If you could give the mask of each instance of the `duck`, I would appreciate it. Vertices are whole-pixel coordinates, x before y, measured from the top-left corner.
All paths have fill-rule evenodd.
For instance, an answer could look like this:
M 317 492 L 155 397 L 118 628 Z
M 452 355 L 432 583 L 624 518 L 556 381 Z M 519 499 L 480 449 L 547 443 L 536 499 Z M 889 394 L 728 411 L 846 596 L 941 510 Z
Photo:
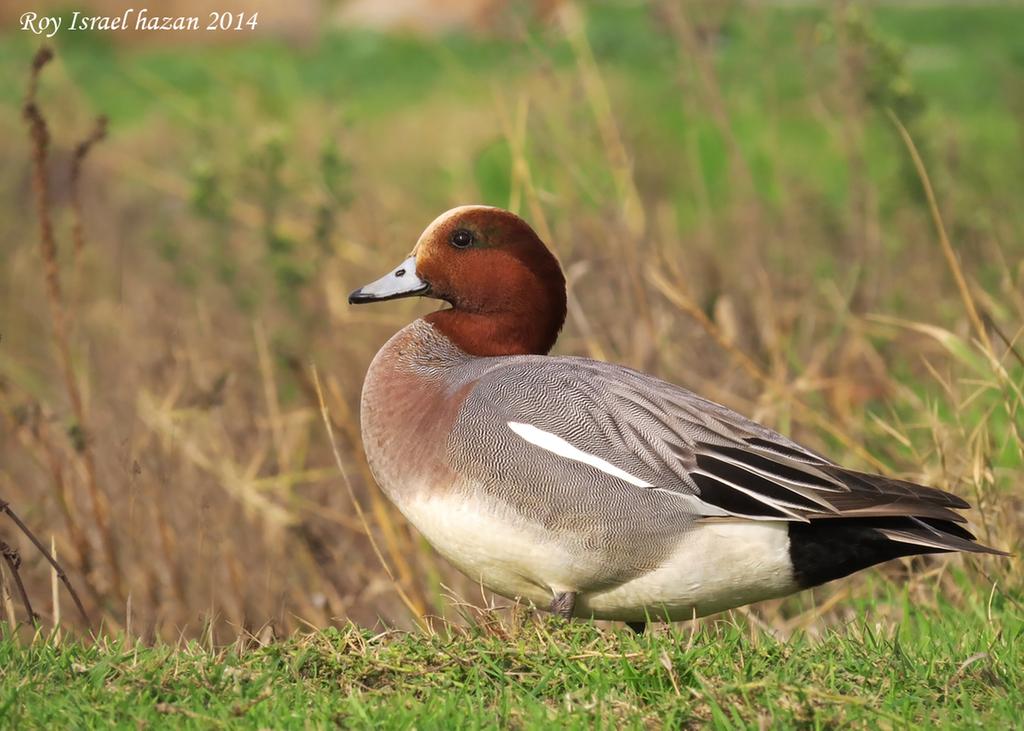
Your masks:
M 971 506 L 957 495 L 900 479 L 848 469 L 733 410 L 649 374 L 616 364 L 577 356 L 550 355 L 567 315 L 566 281 L 559 260 L 526 221 L 510 211 L 483 205 L 464 205 L 440 214 L 422 233 L 411 252 L 394 270 L 349 294 L 350 304 L 376 303 L 407 297 L 429 297 L 447 303 L 394 333 L 373 358 L 364 380 L 360 409 L 361 436 L 370 470 L 384 493 L 433 548 L 469 578 L 498 594 L 561 616 L 623 621 L 640 633 L 649 621 L 687 620 L 813 587 L 898 557 L 947 552 L 1006 554 L 977 542 L 960 511 Z

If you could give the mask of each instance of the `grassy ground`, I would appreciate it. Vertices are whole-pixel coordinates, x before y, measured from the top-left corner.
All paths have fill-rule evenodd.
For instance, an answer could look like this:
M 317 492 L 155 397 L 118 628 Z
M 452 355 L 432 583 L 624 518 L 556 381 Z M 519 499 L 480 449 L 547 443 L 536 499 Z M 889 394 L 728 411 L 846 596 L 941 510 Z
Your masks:
M 460 619 L 450 594 L 479 599 L 480 591 L 436 557 L 376 490 L 359 446 L 358 395 L 368 360 L 389 335 L 431 305 L 405 301 L 370 311 L 348 309 L 344 295 L 398 262 L 436 213 L 456 203 L 483 202 L 517 209 L 543 233 L 570 272 L 570 317 L 556 352 L 615 360 L 681 384 L 769 424 L 846 464 L 934 484 L 971 500 L 970 524 L 984 542 L 1019 554 L 1024 543 L 1024 359 L 1024 190 L 1024 9 L 1009 4 L 865 9 L 855 3 L 788 8 L 765 4 L 675 3 L 596 3 L 581 17 L 538 26 L 514 13 L 490 35 L 419 39 L 333 30 L 303 49 L 270 39 L 221 47 L 119 45 L 88 33 L 60 37 L 37 94 L 53 136 L 48 162 L 57 253 L 40 253 L 20 83 L 0 85 L 0 493 L 58 551 L 102 635 L 95 645 L 1 645 L 0 716 L 35 725 L 102 725 L 105 719 L 301 726 L 307 721 L 430 726 L 465 718 L 464 724 L 667 725 L 690 720 L 728 724 L 1008 725 L 1019 706 L 1022 573 L 1016 559 L 914 559 L 698 625 L 636 639 L 610 628 L 495 625 L 447 640 L 395 633 L 373 638 L 350 626 L 412 629 L 422 614 Z M 49 567 L 3 522 L 0 537 L 21 549 L 26 584 L 45 625 L 80 631 L 66 598 L 49 602 Z M 6 79 L 25 81 L 34 43 L 24 34 L 1 31 L 0 68 Z M 951 248 L 945 251 L 917 171 L 888 111 L 904 123 L 924 159 Z M 73 150 L 99 112 L 110 116 L 109 137 L 91 150 L 77 184 L 67 173 Z M 316 362 L 352 494 L 340 481 L 309 372 Z M 270 623 L 284 640 L 263 649 L 215 650 Z M 47 296 L 43 274 L 51 263 L 62 280 L 62 297 Z M 54 336 L 55 309 L 68 325 L 64 343 Z
M 146 647 L 109 639 L 90 645 L 37 642 L 27 648 L 0 642 L 0 717 L 8 727 L 105 727 L 113 722 L 126 726 L 304 728 L 334 725 L 371 728 L 675 728 L 698 725 L 719 728 L 839 727 L 1009 728 L 1018 724 L 1024 684 L 1024 622 L 1020 603 L 997 593 L 974 596 L 967 605 L 916 608 L 903 596 L 890 597 L 904 617 L 898 625 L 877 625 L 871 617 L 878 604 L 860 604 L 859 617 L 816 638 L 799 632 L 783 642 L 735 617 L 721 617 L 692 629 L 682 625 L 637 638 L 629 630 L 603 631 L 581 621 L 566 627 L 553 621 L 529 621 L 515 627 L 492 624 L 438 634 L 376 633 L 346 625 L 268 645 L 212 651 L 200 642 Z

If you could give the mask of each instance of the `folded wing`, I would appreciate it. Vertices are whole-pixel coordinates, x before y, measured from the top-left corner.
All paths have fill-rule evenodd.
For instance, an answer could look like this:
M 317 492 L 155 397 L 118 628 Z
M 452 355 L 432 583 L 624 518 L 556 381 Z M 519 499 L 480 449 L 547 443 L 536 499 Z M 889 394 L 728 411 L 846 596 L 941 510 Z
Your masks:
M 617 501 L 624 491 L 649 490 L 674 493 L 697 519 L 814 522 L 816 532 L 827 527 L 820 520 L 868 531 L 881 540 L 907 545 L 903 553 L 942 551 L 998 552 L 974 542 L 974 536 L 959 524 L 966 521 L 957 510 L 970 507 L 963 499 L 944 491 L 893 478 L 846 469 L 727 408 L 678 387 L 624 367 L 580 358 L 538 358 L 524 357 L 482 373 L 470 398 L 471 413 L 487 412 L 497 423 L 494 427 L 516 437 L 504 462 L 514 471 L 530 472 L 526 465 L 514 466 L 540 449 L 548 466 L 555 454 L 564 473 L 554 477 L 561 484 L 586 481 L 588 490 L 604 490 Z M 507 441 L 496 438 L 492 448 L 500 450 Z M 488 432 L 473 426 L 477 439 Z

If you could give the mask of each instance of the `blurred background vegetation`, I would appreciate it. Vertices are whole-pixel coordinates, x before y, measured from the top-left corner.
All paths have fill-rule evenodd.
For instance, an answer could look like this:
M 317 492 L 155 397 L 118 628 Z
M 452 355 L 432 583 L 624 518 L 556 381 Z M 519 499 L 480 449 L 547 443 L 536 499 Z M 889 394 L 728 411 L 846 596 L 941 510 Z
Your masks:
M 429 221 L 454 204 L 480 202 L 518 210 L 553 245 L 570 275 L 570 319 L 556 352 L 616 360 L 699 391 L 854 466 L 897 474 L 962 494 L 978 507 L 970 520 L 984 542 L 1020 553 L 1024 492 L 1021 482 L 1024 276 L 1024 7 L 1009 3 L 499 2 L 394 3 L 305 3 L 243 5 L 266 13 L 257 33 L 61 33 L 51 41 L 57 57 L 41 72 L 37 100 L 53 138 L 46 164 L 57 247 L 53 257 L 40 248 L 29 138 L 21 110 L 38 38 L 16 30 L 17 11 L 3 11 L 0 62 L 0 494 L 58 552 L 96 622 L 149 639 L 208 634 L 217 639 L 348 620 L 409 627 L 424 615 L 454 618 L 495 601 L 436 557 L 376 489 L 363 460 L 358 425 L 358 397 L 368 361 L 393 331 L 437 305 L 416 301 L 349 310 L 345 295 L 400 260 Z M 1024 583 L 1016 561 L 958 557 L 897 562 L 853 580 L 740 612 L 781 632 L 820 628 L 869 607 L 881 619 L 896 618 L 912 604 L 1019 602 Z M 22 550 L 22 572 L 45 624 L 54 620 L 48 566 L 6 522 L 0 536 Z M 894 119 L 904 126 L 922 156 L 956 257 L 946 257 L 918 171 Z M 315 363 L 351 493 L 335 464 L 315 393 Z M 107 137 L 76 158 L 98 114 L 108 117 Z M 168 14 L 206 14 L 180 1 L 160 8 Z M 61 281 L 59 298 L 45 284 L 51 260 Z M 121 4 L 96 2 L 103 13 L 121 12 Z

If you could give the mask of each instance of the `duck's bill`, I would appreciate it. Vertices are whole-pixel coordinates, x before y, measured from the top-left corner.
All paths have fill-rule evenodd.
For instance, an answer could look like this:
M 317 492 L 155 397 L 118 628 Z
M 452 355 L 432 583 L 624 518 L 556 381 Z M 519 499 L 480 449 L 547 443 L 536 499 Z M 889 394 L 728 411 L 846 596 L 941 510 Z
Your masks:
M 407 297 L 424 295 L 429 292 L 430 286 L 416 275 L 415 256 L 410 256 L 395 269 L 379 279 L 352 292 L 349 296 L 348 300 L 350 304 L 358 304 L 383 301 Z

